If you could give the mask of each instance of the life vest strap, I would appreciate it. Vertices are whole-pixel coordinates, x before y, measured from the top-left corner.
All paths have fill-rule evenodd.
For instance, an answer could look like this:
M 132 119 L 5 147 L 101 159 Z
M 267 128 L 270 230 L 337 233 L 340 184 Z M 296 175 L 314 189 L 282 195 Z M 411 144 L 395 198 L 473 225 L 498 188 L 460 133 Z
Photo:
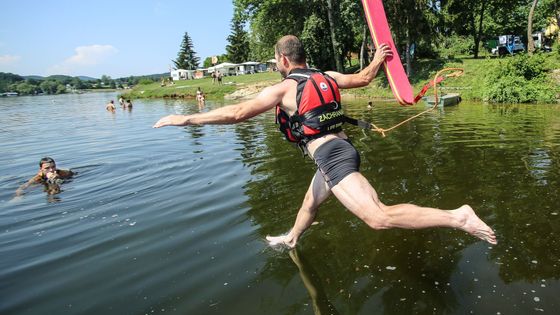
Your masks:
M 309 120 L 321 115 L 322 114 L 331 110 L 336 110 L 340 108 L 340 106 L 337 101 L 333 101 L 325 105 L 326 106 L 316 108 L 307 112 L 302 115 L 296 115 L 292 116 L 292 121 L 302 122 L 306 120 Z
M 373 127 L 373 125 L 371 123 L 353 118 L 345 115 L 344 117 L 345 121 L 346 122 L 359 127 L 367 130 L 371 130 Z

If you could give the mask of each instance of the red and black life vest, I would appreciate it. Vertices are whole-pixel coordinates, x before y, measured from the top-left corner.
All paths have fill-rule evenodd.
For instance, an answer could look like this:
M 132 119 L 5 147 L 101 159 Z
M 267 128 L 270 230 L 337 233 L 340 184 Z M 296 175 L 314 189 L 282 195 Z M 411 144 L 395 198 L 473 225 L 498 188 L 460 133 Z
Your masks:
M 332 133 L 336 133 L 342 130 L 342 126 L 346 119 L 340 103 L 340 94 L 338 86 L 335 80 L 326 74 L 314 69 L 295 69 L 285 78 L 297 81 L 297 93 L 296 98 L 297 108 L 294 114 L 290 116 L 277 105 L 276 112 L 277 115 L 276 120 L 287 140 L 291 142 L 296 142 L 304 145 L 311 140 Z

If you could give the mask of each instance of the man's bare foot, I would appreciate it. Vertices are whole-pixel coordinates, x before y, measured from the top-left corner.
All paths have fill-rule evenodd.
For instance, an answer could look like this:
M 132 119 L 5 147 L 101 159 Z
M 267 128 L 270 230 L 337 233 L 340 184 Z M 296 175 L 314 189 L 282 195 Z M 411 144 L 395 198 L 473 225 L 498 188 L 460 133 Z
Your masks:
M 496 236 L 493 230 L 475 214 L 474 210 L 468 205 L 464 205 L 459 208 L 453 211 L 460 215 L 464 220 L 464 222 L 460 229 L 491 244 L 497 244 Z
M 297 240 L 289 235 L 273 236 L 266 236 L 267 241 L 268 241 L 270 246 L 276 246 L 280 245 L 289 247 L 290 248 L 294 248 L 296 245 Z

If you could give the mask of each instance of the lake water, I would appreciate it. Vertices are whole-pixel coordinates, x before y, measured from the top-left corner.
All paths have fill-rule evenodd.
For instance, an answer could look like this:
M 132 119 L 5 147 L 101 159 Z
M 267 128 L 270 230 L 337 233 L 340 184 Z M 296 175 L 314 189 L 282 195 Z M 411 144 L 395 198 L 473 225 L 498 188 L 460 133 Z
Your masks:
M 362 173 L 370 180 L 386 204 L 409 202 L 448 209 L 467 203 L 497 232 L 499 244 L 492 246 L 454 229 L 372 231 L 332 198 L 320 208 L 316 223 L 304 235 L 294 252 L 269 249 L 264 236 L 286 233 L 292 225 L 315 166 L 281 138 L 271 112 L 239 125 L 150 128 L 162 116 L 173 113 L 192 113 L 200 110 L 194 101 L 136 100 L 132 111 L 105 112 L 106 101 L 118 98 L 113 92 L 75 95 L 0 98 L 0 314 L 314 314 L 532 314 L 557 314 L 560 304 L 560 195 L 560 106 L 462 104 L 427 114 L 388 134 L 386 138 L 350 126 L 345 129 L 362 155 Z M 39 186 L 29 188 L 21 198 L 14 198 L 15 189 L 36 173 L 40 157 L 53 156 L 59 168 L 76 170 L 77 176 L 63 184 L 61 194 L 49 195 Z M 420 111 L 424 105 L 406 108 L 381 101 L 368 111 L 360 100 L 347 102 L 348 113 L 386 128 Z M 204 110 L 220 107 L 225 103 L 208 101 Z

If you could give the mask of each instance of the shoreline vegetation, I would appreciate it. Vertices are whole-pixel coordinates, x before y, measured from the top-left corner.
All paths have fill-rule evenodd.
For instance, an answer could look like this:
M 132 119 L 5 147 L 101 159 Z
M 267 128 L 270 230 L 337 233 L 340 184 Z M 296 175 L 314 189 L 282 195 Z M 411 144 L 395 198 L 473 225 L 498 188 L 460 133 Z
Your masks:
M 560 70 L 558 66 L 560 62 L 559 54 L 552 53 L 531 56 L 521 55 L 512 57 L 475 59 L 469 57 L 443 60 L 419 60 L 415 62 L 410 82 L 415 93 L 419 92 L 425 84 L 432 80 L 436 72 L 444 68 L 457 67 L 464 69 L 464 75 L 458 78 L 450 78 L 442 82 L 437 88 L 444 93 L 460 93 L 463 100 L 481 101 L 497 103 L 540 103 L 545 104 L 560 103 Z M 220 99 L 239 100 L 254 97 L 265 87 L 280 82 L 281 78 L 279 72 L 262 72 L 260 73 L 236 76 L 227 76 L 223 78 L 223 84 L 213 83 L 211 78 L 207 78 L 191 80 L 181 80 L 162 86 L 161 82 L 142 82 L 131 89 L 121 94 L 124 98 L 176 98 L 195 99 L 197 88 L 201 88 L 207 99 Z M 378 99 L 392 99 L 393 95 L 384 74 L 381 70 L 377 77 L 369 86 L 362 88 L 342 91 L 343 95 L 347 97 Z M 355 66 L 345 71 L 349 73 L 360 70 Z M 432 88 L 427 94 L 433 93 Z
M 449 78 L 437 86 L 440 93 L 460 93 L 462 100 L 499 103 L 560 104 L 560 45 L 550 53 L 538 53 L 532 56 L 521 54 L 502 58 L 490 57 L 476 59 L 464 56 L 445 59 L 418 59 L 414 61 L 412 73 L 409 79 L 415 93 L 419 92 L 433 77 L 438 70 L 451 67 L 464 68 L 464 74 L 458 78 Z M 74 84 L 63 86 L 64 81 L 58 82 L 49 77 L 44 81 L 33 82 L 12 74 L 3 74 L 5 78 L 18 77 L 20 81 L 10 86 L 24 86 L 31 90 L 24 94 L 17 90 L 20 95 L 38 95 L 68 93 L 84 93 L 96 91 L 114 91 L 126 99 L 157 98 L 195 99 L 198 87 L 204 92 L 207 99 L 216 100 L 240 100 L 254 97 L 264 88 L 281 81 L 280 73 L 276 72 L 260 72 L 262 73 L 223 77 L 222 84 L 214 83 L 210 77 L 193 80 L 179 80 L 170 85 L 168 80 L 163 80 L 167 83 L 163 87 L 161 79 L 169 75 L 163 73 L 157 77 L 130 77 L 126 83 L 134 83 L 124 89 L 119 86 L 112 88 L 108 86 L 91 88 L 82 84 L 81 88 Z M 341 91 L 344 97 L 362 98 L 384 100 L 395 100 L 383 71 L 381 71 L 368 87 Z M 346 68 L 346 73 L 359 72 L 355 59 L 352 66 Z M 8 80 L 0 81 L 4 87 L 0 91 L 11 91 L 7 88 Z M 12 96 L 18 93 L 0 93 L 1 96 Z M 63 77 L 67 81 L 71 79 L 80 83 L 77 78 Z M 433 94 L 433 90 L 428 90 L 427 95 Z M 123 79 L 115 80 L 120 83 Z

